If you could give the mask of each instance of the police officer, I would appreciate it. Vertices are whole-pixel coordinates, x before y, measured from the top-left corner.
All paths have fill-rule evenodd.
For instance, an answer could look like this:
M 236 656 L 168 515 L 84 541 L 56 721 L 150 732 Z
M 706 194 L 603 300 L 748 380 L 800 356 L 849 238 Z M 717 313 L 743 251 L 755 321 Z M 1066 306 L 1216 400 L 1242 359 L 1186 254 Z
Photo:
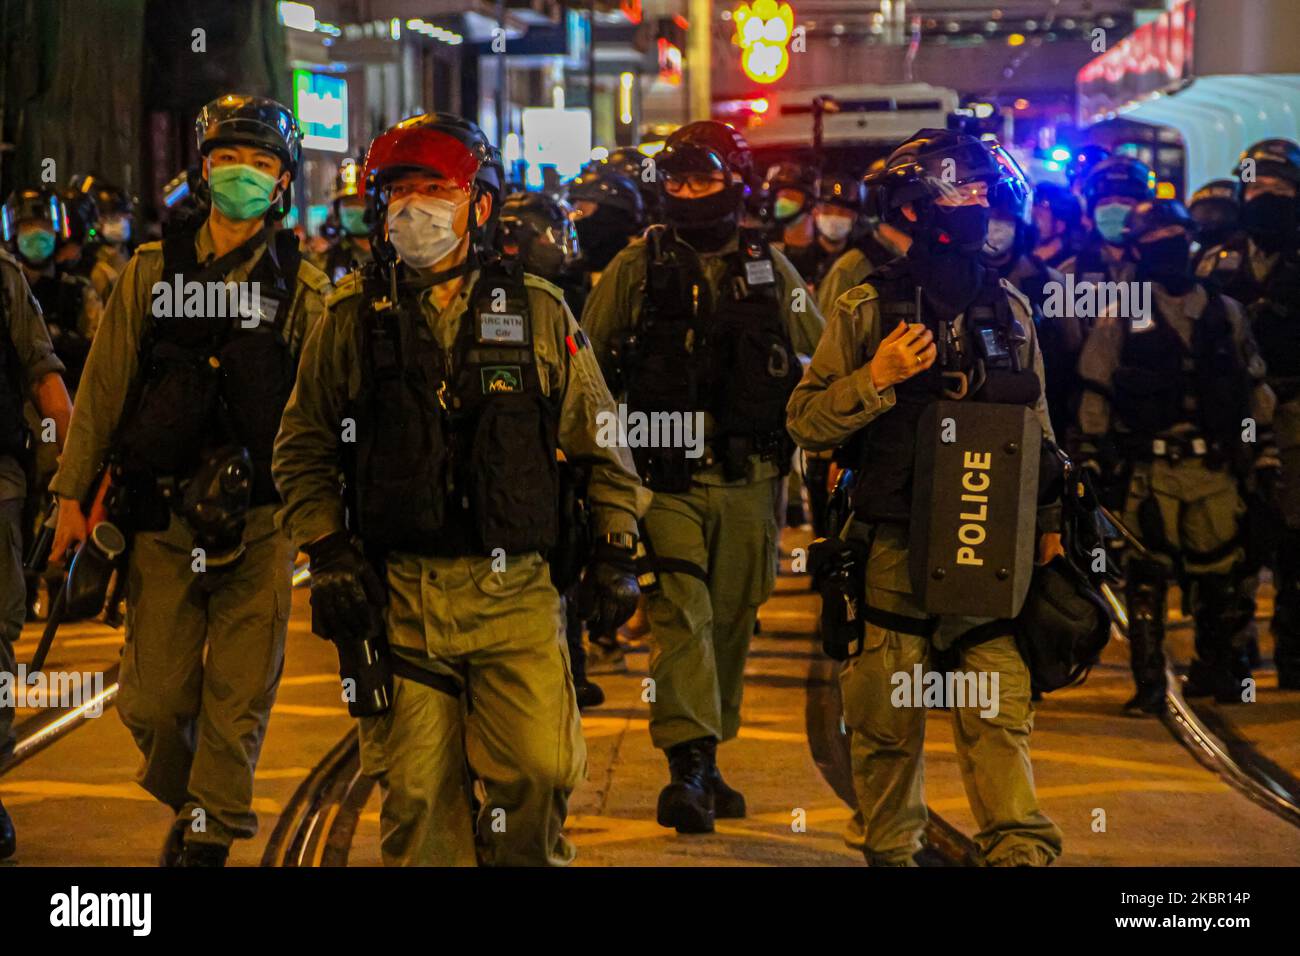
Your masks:
M 0 535 L 3 539 L 0 560 L 0 673 L 15 679 L 17 674 L 14 646 L 24 623 L 26 605 L 23 572 L 23 506 L 27 491 L 30 435 L 23 414 L 24 401 L 30 397 L 42 417 L 54 420 L 56 445 L 61 451 L 71 412 L 70 401 L 61 374 L 64 368 L 54 351 L 37 303 L 26 282 L 18 263 L 8 254 L 0 250 L 0 324 L 5 328 L 0 347 L 4 354 L 0 366 Z M 15 827 L 0 803 L 0 861 L 15 854 Z M 7 756 L 13 744 L 13 708 L 0 706 L 0 757 Z
M 580 247 L 572 220 L 574 211 L 567 203 L 543 192 L 518 192 L 507 197 L 502 205 L 498 231 L 498 243 L 503 256 L 519 263 L 526 272 L 544 279 L 560 288 L 571 313 L 580 314 L 588 292 L 585 277 L 576 269 L 580 259 Z M 587 655 L 583 640 L 583 622 L 573 611 L 570 596 L 566 595 L 566 634 L 571 667 L 580 710 L 604 703 L 604 690 L 587 678 Z M 602 635 L 610 645 L 617 646 L 617 635 Z
M 1247 661 L 1231 640 L 1244 624 L 1236 574 L 1243 556 L 1238 528 L 1244 509 L 1237 482 L 1253 467 L 1276 464 L 1275 451 L 1269 448 L 1274 402 L 1240 305 L 1192 278 L 1189 252 L 1196 224 L 1181 202 L 1165 199 L 1142 201 L 1131 211 L 1124 232 L 1137 265 L 1137 279 L 1154 287 L 1149 314 L 1104 316 L 1085 343 L 1078 366 L 1086 386 L 1079 412 L 1084 462 L 1109 472 L 1115 460 L 1131 463 L 1124 522 L 1139 536 L 1150 555 L 1130 554 L 1125 562 L 1128 633 L 1137 692 L 1124 708 L 1136 715 L 1162 713 L 1166 686 L 1163 647 L 1167 579 L 1175 569 L 1190 585 L 1196 652 L 1185 693 L 1213 696 L 1222 703 L 1242 702 L 1242 680 L 1249 676 Z M 1243 419 L 1254 419 L 1259 440 L 1243 443 Z
M 343 276 L 370 261 L 372 257 L 371 249 L 370 228 L 366 220 L 366 202 L 363 189 L 359 181 L 361 170 L 355 161 L 349 158 L 344 160 L 340 165 L 331 199 L 333 216 L 338 225 L 338 236 L 326 252 L 322 269 L 332 283 L 338 283 Z
M 312 558 L 313 628 L 340 643 L 360 639 L 356 622 L 369 619 L 387 588 L 386 627 L 395 676 L 390 710 L 360 720 L 363 769 L 381 784 L 382 851 L 385 864 L 568 864 L 575 850 L 561 832 L 569 796 L 583 774 L 584 747 L 560 632 L 560 603 L 544 557 L 557 541 L 556 451 L 590 470 L 589 495 L 597 546 L 574 602 L 595 627 L 616 627 L 634 611 L 638 594 L 632 563 L 637 518 L 648 503 L 625 451 L 598 443 L 599 422 L 613 407 L 591 349 L 554 286 L 516 269 L 486 261 L 504 178 L 498 153 L 475 124 L 446 113 L 407 118 L 374 140 L 367 157 L 366 182 L 380 220 L 377 263 L 349 276 L 329 302 L 329 318 L 308 342 L 300 377 L 277 440 L 274 469 L 287 501 L 280 520 Z M 484 790 L 476 822 L 472 817 L 466 764 Z M 336 482 L 341 467 L 347 475 L 349 519 Z M 346 419 L 355 425 L 355 452 L 342 439 Z M 369 562 L 384 563 L 382 580 Z
M 1265 522 L 1276 529 L 1272 561 L 1276 596 L 1272 628 L 1276 641 L 1274 656 L 1280 688 L 1300 689 L 1300 330 L 1300 145 L 1285 139 L 1268 139 L 1255 144 L 1243 152 L 1237 173 L 1242 230 L 1220 245 L 1207 248 L 1198 262 L 1197 275 L 1247 306 L 1254 335 L 1267 369 L 1268 381 L 1277 396 L 1276 432 L 1282 468 L 1273 497 L 1275 520 Z
M 302 136 L 290 110 L 270 99 L 231 93 L 204 106 L 195 124 L 213 207 L 199 229 L 142 245 L 122 274 L 86 367 L 84 396 L 52 489 L 60 498 L 55 556 L 86 537 L 82 504 L 106 461 L 129 506 L 125 519 L 134 533 L 129 560 L 128 607 L 118 709 L 144 757 L 138 782 L 177 814 L 163 851 L 163 865 L 223 866 L 232 839 L 253 837 L 258 822 L 251 808 L 254 771 L 281 673 L 290 606 L 294 550 L 272 519 L 278 496 L 270 474 L 271 445 L 289 394 L 304 336 L 322 313 L 329 284 L 321 272 L 301 260 L 295 235 L 275 227 L 290 207 L 290 186 L 299 169 Z M 237 303 L 218 299 L 213 290 L 243 290 Z
M 772 234 L 779 248 L 807 283 L 811 283 L 818 270 L 823 251 L 817 241 L 817 235 L 812 213 L 818 197 L 818 175 L 816 169 L 806 164 L 789 161 L 783 161 L 770 166 L 762 186 L 767 218 L 772 225 Z
M 1239 181 L 1232 179 L 1219 179 L 1208 182 L 1193 193 L 1187 205 L 1190 214 L 1197 224 L 1197 245 L 1200 253 L 1220 245 L 1235 237 L 1241 230 L 1241 206 L 1239 196 Z
M 718 121 L 699 121 L 676 130 L 656 158 L 656 177 L 662 191 L 666 225 L 651 228 L 615 258 L 588 299 L 582 323 L 608 376 L 617 376 L 629 413 L 677 419 L 682 431 L 670 440 L 635 440 L 635 427 L 627 437 L 643 479 L 655 495 L 643 525 L 659 587 L 647 595 L 652 638 L 650 673 L 655 685 L 650 728 L 654 746 L 666 751 L 672 780 L 659 796 L 658 823 L 685 833 L 712 832 L 715 817 L 744 816 L 744 797 L 724 783 L 716 765 L 716 744 L 734 738 L 739 730 L 744 668 L 759 606 L 773 590 L 778 545 L 775 512 L 776 479 L 785 473 L 793 448 L 784 430 L 784 403 L 800 372 L 799 354 L 812 352 L 823 322 L 793 266 L 756 231 L 737 229 L 746 187 L 752 176 L 752 154 L 740 133 Z
M 576 212 L 573 220 L 583 254 L 582 267 L 593 287 L 612 260 L 645 227 L 645 212 L 637 183 L 613 168 L 600 166 L 575 178 L 567 187 L 565 196 Z
M 1061 264 L 1062 273 L 1073 274 L 1078 282 L 1131 282 L 1136 266 L 1128 257 L 1124 233 L 1124 224 L 1129 211 L 1140 202 L 1155 198 L 1156 177 L 1154 172 L 1145 164 L 1129 156 L 1115 156 L 1097 163 L 1082 181 L 1081 193 L 1092 230 L 1077 254 Z
M 97 221 L 92 239 L 87 252 L 93 257 L 94 265 L 89 277 L 100 299 L 106 303 L 114 285 L 131 256 L 135 241 L 135 200 L 119 187 L 91 174 L 77 174 L 70 181 L 70 187 L 92 197 L 97 207 Z
M 1048 439 L 1053 433 L 1041 392 L 1042 370 L 1030 308 L 1023 296 L 979 261 L 986 237 L 988 192 L 1014 175 L 977 138 L 958 132 L 924 128 L 896 150 L 880 173 L 867 180 L 887 221 L 906 220 L 913 240 L 908 253 L 838 299 L 823 338 L 789 404 L 788 428 L 801 447 L 817 450 L 844 446 L 845 463 L 859 470 L 853 498 L 854 527 L 871 538 L 865 573 L 866 635 L 861 654 L 846 661 L 840 678 L 867 859 L 874 865 L 913 865 L 927 818 L 922 788 L 925 711 L 918 707 L 892 707 L 893 674 L 929 666 L 933 653 L 959 647 L 962 670 L 999 674 L 1000 700 L 996 716 L 982 717 L 978 708 L 954 707 L 955 739 L 964 786 L 980 829 L 974 840 L 991 865 L 1046 865 L 1061 852 L 1061 831 L 1037 808 L 1028 748 L 1032 719 L 1029 674 L 1006 629 L 976 642 L 970 632 L 988 621 L 942 614 L 927 618 L 910 585 L 908 511 L 913 482 L 913 451 L 919 419 L 926 406 L 943 397 L 1029 405 Z M 1041 560 L 1060 552 L 1059 513 L 1049 505 L 1038 512 Z
M 846 251 L 835 260 L 816 288 L 818 306 L 823 315 L 829 315 L 840 295 L 865 281 L 871 272 L 905 253 L 910 243 L 910 238 L 900 225 L 883 221 L 865 206 L 865 190 L 864 186 L 863 230 Z M 881 157 L 868 168 L 867 176 L 884 168 L 885 158 Z
M 1057 268 L 1076 253 L 1081 236 L 1081 209 L 1079 199 L 1070 189 L 1051 182 L 1041 182 L 1034 186 L 1032 219 L 1038 239 L 1033 254 L 1050 267 Z
M 69 234 L 66 240 L 59 243 L 54 257 L 58 268 L 89 278 L 95 265 L 95 257 L 87 251 L 87 243 L 93 243 L 98 225 L 98 210 L 93 198 L 77 189 L 69 187 L 58 190 L 68 216 Z
M 56 350 L 66 367 L 66 380 L 70 391 L 74 393 L 103 310 L 101 300 L 88 280 L 72 271 L 59 267 L 56 258 L 59 245 L 70 240 L 72 233 L 68 213 L 56 191 L 48 187 L 21 190 L 10 196 L 4 207 L 0 232 L 7 247 L 16 255 L 26 279 L 40 305 Z
M 864 196 L 860 177 L 840 172 L 826 172 L 819 178 L 817 201 L 813 209 L 813 220 L 819 252 L 816 268 L 812 274 L 805 277 L 811 288 L 816 288 L 833 263 L 846 251 L 852 238 L 858 233 Z
M 1026 296 L 1032 308 L 1046 380 L 1046 396 L 1055 434 L 1062 437 L 1073 424 L 1074 409 L 1071 403 L 1078 390 L 1076 367 L 1084 330 L 1079 320 L 1068 314 L 1045 314 L 1044 307 L 1050 288 L 1054 285 L 1059 288 L 1065 279 L 1059 271 L 1046 265 L 1034 252 L 1029 251 L 1031 227 L 1027 219 L 1029 203 L 1025 190 L 1003 183 L 995 185 L 989 196 L 989 226 L 982 255 L 985 262 Z

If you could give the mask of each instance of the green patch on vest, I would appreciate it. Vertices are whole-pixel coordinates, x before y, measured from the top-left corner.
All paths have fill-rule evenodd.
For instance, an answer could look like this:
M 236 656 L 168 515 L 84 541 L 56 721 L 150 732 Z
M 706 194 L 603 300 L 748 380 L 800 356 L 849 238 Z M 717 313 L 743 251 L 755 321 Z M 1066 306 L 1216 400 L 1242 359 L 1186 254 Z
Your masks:
M 520 366 L 485 366 L 480 370 L 483 394 L 518 392 L 523 390 Z

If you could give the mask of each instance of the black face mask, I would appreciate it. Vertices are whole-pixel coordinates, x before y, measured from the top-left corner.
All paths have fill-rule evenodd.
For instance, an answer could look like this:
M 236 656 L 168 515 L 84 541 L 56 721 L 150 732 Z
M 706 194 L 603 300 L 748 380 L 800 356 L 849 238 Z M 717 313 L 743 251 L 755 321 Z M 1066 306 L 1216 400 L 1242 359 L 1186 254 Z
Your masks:
M 1242 211 L 1242 224 L 1254 241 L 1262 248 L 1270 252 L 1278 251 L 1295 240 L 1297 229 L 1297 199 L 1272 193 L 1259 194 L 1243 204 Z
M 665 193 L 663 210 L 665 221 L 679 232 L 684 240 L 696 248 L 704 250 L 716 249 L 735 233 L 740 201 L 740 186 L 733 185 L 706 196 L 695 198 L 674 197 Z
M 907 254 L 915 277 L 931 304 L 943 318 L 950 319 L 965 310 L 976 297 L 984 280 L 985 269 L 980 260 L 980 253 L 987 233 L 988 208 L 976 205 L 944 208 L 931 205 L 923 210 L 912 230 L 913 242 Z
M 593 271 L 602 271 L 627 244 L 631 236 L 628 214 L 601 204 L 592 215 L 576 219 L 574 223 L 586 267 Z
M 1183 295 L 1190 291 L 1193 281 L 1190 272 L 1190 239 L 1185 236 L 1171 236 L 1154 242 L 1138 244 L 1139 256 L 1136 271 L 1138 281 L 1150 281 L 1162 286 L 1173 295 Z

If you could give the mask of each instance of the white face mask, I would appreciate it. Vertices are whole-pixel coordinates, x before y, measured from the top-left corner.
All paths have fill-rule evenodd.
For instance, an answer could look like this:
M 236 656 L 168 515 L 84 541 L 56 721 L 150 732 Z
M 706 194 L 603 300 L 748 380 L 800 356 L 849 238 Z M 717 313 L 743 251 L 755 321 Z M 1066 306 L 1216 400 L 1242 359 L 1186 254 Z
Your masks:
M 992 217 L 989 221 L 986 237 L 984 251 L 988 254 L 994 256 L 1002 256 L 1011 250 L 1016 238 L 1017 231 L 1015 222 Z
M 465 238 L 456 232 L 453 225 L 459 206 L 446 200 L 413 194 L 394 201 L 389 206 L 387 217 L 388 237 L 399 257 L 408 265 L 422 269 L 429 268 L 444 258 Z
M 849 217 L 818 213 L 814 218 L 816 227 L 819 233 L 832 242 L 838 242 L 844 240 L 850 233 L 853 223 L 853 219 Z
M 121 244 L 127 242 L 130 237 L 130 222 L 124 218 L 112 218 L 104 221 L 101 226 L 100 233 L 107 242 L 113 244 Z

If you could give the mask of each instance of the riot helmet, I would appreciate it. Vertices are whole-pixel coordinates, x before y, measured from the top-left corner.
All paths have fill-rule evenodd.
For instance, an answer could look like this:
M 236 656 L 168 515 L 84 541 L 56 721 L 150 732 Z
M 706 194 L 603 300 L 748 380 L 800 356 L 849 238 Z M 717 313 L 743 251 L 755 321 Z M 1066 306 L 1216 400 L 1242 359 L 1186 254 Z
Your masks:
M 499 226 L 499 241 L 504 254 L 518 259 L 526 271 L 553 281 L 575 265 L 579 251 L 579 241 L 572 219 L 572 208 L 565 202 L 543 193 L 518 192 L 508 196 L 503 204 Z
M 725 242 L 736 229 L 742 205 L 752 184 L 753 156 L 742 135 L 727 124 L 712 120 L 689 123 L 674 132 L 656 158 L 657 177 L 662 195 L 666 221 L 677 230 L 684 233 L 697 245 L 716 248 Z
M 57 192 L 52 187 L 44 186 L 39 188 L 19 190 L 9 196 L 0 212 L 0 238 L 26 264 L 35 269 L 42 269 L 50 262 L 60 241 L 67 241 L 70 237 L 70 226 L 67 211 Z
M 805 214 L 812 208 L 818 193 L 818 172 L 810 166 L 790 161 L 782 161 L 771 166 L 765 175 L 762 187 L 768 219 L 778 227 L 787 226 Z
M 1220 243 L 1240 227 L 1241 217 L 1238 182 L 1231 179 L 1218 179 L 1207 183 L 1194 192 L 1188 204 L 1188 211 L 1199 227 L 1198 235 L 1202 245 L 1206 247 Z
M 1253 241 L 1267 252 L 1275 252 L 1296 242 L 1298 214 L 1300 207 L 1300 146 L 1290 140 L 1274 138 L 1256 143 L 1243 152 L 1236 170 L 1241 201 L 1241 222 Z
M 1141 161 L 1129 156 L 1113 156 L 1095 166 L 1084 181 L 1082 192 L 1089 218 L 1093 221 L 1096 231 L 1104 241 L 1114 246 L 1121 246 L 1124 242 L 1124 224 L 1130 210 L 1139 203 L 1156 198 L 1156 176 L 1153 170 Z
M 566 197 L 572 208 L 572 218 L 581 247 L 584 267 L 590 271 L 601 272 L 614 257 L 644 226 L 644 208 L 641 194 L 635 182 L 613 167 L 599 166 L 573 179 L 566 188 Z
M 277 101 L 263 97 L 231 93 L 210 102 L 200 112 L 195 122 L 196 138 L 200 154 L 206 159 L 215 150 L 222 147 L 249 147 L 267 151 L 277 156 L 282 163 L 281 175 L 288 173 L 288 183 L 281 192 L 279 203 L 262 213 L 277 221 L 287 215 L 292 205 L 292 183 L 298 174 L 301 157 L 302 133 L 291 111 Z M 225 182 L 226 174 L 219 174 L 219 182 L 213 182 L 213 174 L 210 166 L 207 177 L 215 207 L 233 218 L 246 218 L 245 213 L 258 209 L 265 200 L 259 197 L 238 199 L 236 178 L 244 174 L 252 186 L 260 177 L 232 169 L 229 190 Z

